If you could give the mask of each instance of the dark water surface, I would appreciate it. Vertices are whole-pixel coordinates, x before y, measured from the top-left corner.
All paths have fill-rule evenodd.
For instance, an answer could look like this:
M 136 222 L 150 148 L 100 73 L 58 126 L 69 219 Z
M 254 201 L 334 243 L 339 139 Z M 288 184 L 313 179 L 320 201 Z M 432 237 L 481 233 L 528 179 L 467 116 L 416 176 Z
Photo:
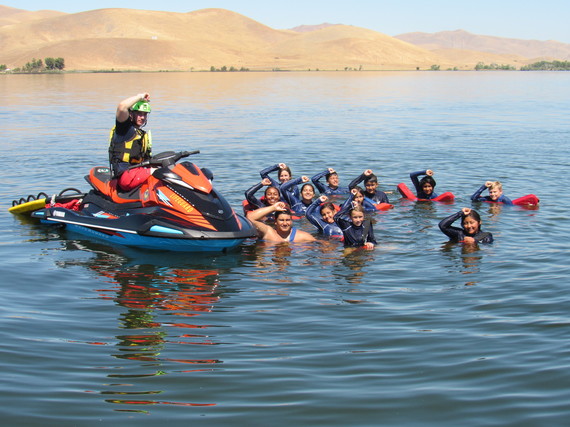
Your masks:
M 4 425 L 174 424 L 235 425 L 464 425 L 563 426 L 570 418 L 569 277 L 570 229 L 567 175 L 570 151 L 570 73 L 476 72 L 356 73 L 193 73 L 0 76 L 1 229 L 0 342 L 0 413 Z M 291 165 L 294 175 L 312 175 L 333 166 L 345 184 L 368 167 L 379 174 L 381 190 L 393 192 L 398 181 L 409 183 L 408 172 L 433 168 L 439 192 L 452 191 L 457 198 L 454 204 L 411 203 L 389 193 L 395 209 L 375 215 L 378 248 L 346 254 L 337 243 L 269 246 L 249 241 L 233 254 L 209 256 L 147 252 L 108 246 L 61 230 L 48 228 L 6 212 L 13 199 L 43 191 L 51 195 L 68 186 L 88 190 L 83 177 L 91 166 L 106 164 L 108 135 L 119 100 L 142 91 L 151 92 L 153 109 L 149 122 L 155 151 L 197 149 L 203 152 L 191 160 L 214 171 L 216 186 L 237 209 L 246 189 L 259 180 L 258 170 L 280 161 Z M 540 209 L 479 205 L 485 230 L 493 232 L 496 243 L 474 249 L 448 243 L 437 227 L 438 220 L 470 204 L 469 195 L 485 181 L 499 179 L 512 199 L 532 192 L 541 198 Z M 309 224 L 300 220 L 299 227 L 312 232 Z

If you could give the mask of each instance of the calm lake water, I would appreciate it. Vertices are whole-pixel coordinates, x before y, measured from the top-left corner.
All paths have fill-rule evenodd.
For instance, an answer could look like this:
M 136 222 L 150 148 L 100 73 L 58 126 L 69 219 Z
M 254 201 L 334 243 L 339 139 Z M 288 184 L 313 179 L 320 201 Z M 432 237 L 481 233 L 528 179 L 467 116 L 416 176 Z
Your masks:
M 174 425 L 304 425 L 563 426 L 570 420 L 569 200 L 566 180 L 570 154 L 570 73 L 490 72 L 308 73 L 187 73 L 0 76 L 1 200 L 0 370 L 0 413 L 4 425 L 155 425 L 164 421 Z M 244 190 L 259 180 L 258 170 L 280 161 L 289 164 L 296 176 L 313 174 L 333 166 L 345 184 L 369 167 L 379 175 L 381 189 L 390 192 L 414 170 L 434 169 L 438 192 L 453 191 L 455 204 L 410 203 L 391 193 L 394 210 L 376 214 L 374 227 L 379 244 L 375 250 L 346 253 L 338 243 L 268 246 L 248 240 L 236 253 L 210 256 L 148 252 L 110 246 L 8 214 L 12 200 L 42 191 L 52 195 L 67 187 L 89 188 L 83 178 L 91 166 L 107 164 L 107 140 L 117 102 L 143 90 L 151 93 L 153 109 L 148 126 L 153 131 L 154 151 L 201 149 L 191 160 L 214 171 L 215 186 L 239 209 Z M 496 242 L 473 250 L 447 241 L 437 227 L 438 220 L 471 204 L 469 197 L 484 181 L 499 179 L 512 199 L 532 192 L 542 199 L 539 210 L 479 204 L 484 230 L 493 232 Z M 298 226 L 313 233 L 311 226 L 301 219 Z

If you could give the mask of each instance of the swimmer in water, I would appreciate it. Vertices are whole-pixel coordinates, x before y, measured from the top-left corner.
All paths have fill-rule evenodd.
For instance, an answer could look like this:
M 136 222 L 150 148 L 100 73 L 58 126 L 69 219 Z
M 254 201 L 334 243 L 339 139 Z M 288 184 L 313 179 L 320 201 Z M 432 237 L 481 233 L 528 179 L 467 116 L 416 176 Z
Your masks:
M 284 202 L 279 202 L 273 205 L 267 206 L 247 213 L 247 217 L 253 224 L 257 230 L 259 238 L 266 241 L 275 243 L 284 242 L 312 242 L 316 240 L 311 234 L 293 227 L 291 213 Z M 274 213 L 275 222 L 273 227 L 261 221 L 262 218 Z
M 436 185 L 436 181 L 433 177 L 434 173 L 432 170 L 428 169 L 427 170 L 415 172 L 410 173 L 410 177 L 415 188 L 417 197 L 419 199 L 426 199 L 428 200 L 436 198 L 438 195 L 434 191 Z M 422 179 L 418 181 L 418 177 L 424 175 Z
M 361 182 L 364 182 L 365 189 L 363 193 L 365 197 L 371 200 L 374 204 L 383 203 L 389 203 L 388 195 L 382 191 L 378 190 L 378 185 L 379 185 L 377 176 L 373 173 L 371 169 L 366 169 L 360 176 L 355 179 L 349 184 L 349 188 L 354 188 L 358 186 Z
M 343 233 L 344 247 L 363 247 L 367 249 L 373 249 L 377 243 L 375 239 L 372 225 L 370 218 L 365 218 L 363 206 L 356 205 L 351 208 L 344 204 L 340 211 L 336 213 L 334 217 L 335 221 L 341 229 Z M 345 216 L 348 209 L 348 218 Z
M 270 180 L 268 178 L 264 178 L 262 181 L 256 184 L 247 190 L 246 189 L 245 196 L 246 200 L 252 205 L 257 208 L 259 208 L 275 204 L 276 203 L 281 200 L 281 195 L 278 188 L 272 185 Z M 267 187 L 264 192 L 264 198 L 258 198 L 255 196 L 256 192 L 264 186 L 268 186 Z
M 281 193 L 281 186 L 292 179 L 293 176 L 290 167 L 283 163 L 279 163 L 266 168 L 260 171 L 260 175 L 262 179 L 268 178 L 271 182 L 271 185 L 277 188 Z M 269 174 L 275 171 L 278 171 L 278 181 L 271 177 Z M 293 187 L 289 190 L 294 192 L 295 196 L 299 197 L 299 191 L 297 187 Z
M 487 202 L 502 203 L 506 205 L 513 205 L 513 201 L 503 194 L 503 189 L 502 184 L 498 181 L 486 181 L 471 197 L 472 202 Z M 489 190 L 489 196 L 481 196 L 482 192 L 487 189 Z
M 315 190 L 313 185 L 309 183 L 309 179 L 306 175 L 301 177 L 290 180 L 282 184 L 281 189 L 281 193 L 285 202 L 288 203 L 295 215 L 300 216 L 305 215 L 307 209 L 313 201 L 315 194 Z M 293 191 L 293 187 L 297 188 L 298 185 L 303 183 L 301 190 Z
M 349 193 L 349 189 L 345 187 L 341 187 L 339 184 L 339 179 L 338 174 L 333 168 L 329 168 L 324 171 L 312 177 L 311 180 L 317 189 L 321 194 L 328 195 L 343 195 Z M 327 184 L 327 186 L 320 182 L 320 179 L 325 177 Z
M 343 239 L 343 232 L 334 220 L 334 216 L 336 212 L 335 206 L 330 202 L 328 202 L 328 197 L 322 194 L 319 198 L 312 202 L 312 204 L 306 209 L 306 217 L 308 221 L 316 227 L 319 233 L 327 237 L 338 239 Z M 348 198 L 346 203 L 351 203 Z
M 481 231 L 481 220 L 480 215 L 476 211 L 469 208 L 463 208 L 462 210 L 445 218 L 439 222 L 439 229 L 454 242 L 460 242 L 469 244 L 478 243 L 493 243 L 493 237 L 491 233 Z M 452 226 L 453 222 L 461 218 L 462 220 L 462 228 Z

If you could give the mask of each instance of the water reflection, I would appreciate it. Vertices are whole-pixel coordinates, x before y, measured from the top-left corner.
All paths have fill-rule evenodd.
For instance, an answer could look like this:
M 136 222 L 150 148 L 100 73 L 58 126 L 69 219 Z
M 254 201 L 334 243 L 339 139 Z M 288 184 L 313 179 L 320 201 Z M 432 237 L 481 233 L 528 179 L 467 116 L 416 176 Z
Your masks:
M 483 254 L 478 244 L 470 244 L 447 242 L 442 247 L 442 253 L 447 256 L 452 265 L 448 267 L 451 272 L 458 271 L 462 274 L 469 275 L 480 273 L 480 264 L 483 257 Z M 466 286 L 474 285 L 478 284 L 478 280 L 474 278 L 465 283 Z M 479 277 L 478 275 L 473 277 Z
M 116 335 L 114 341 L 106 344 L 114 347 L 109 356 L 128 363 L 106 368 L 114 373 L 107 373 L 107 378 L 120 381 L 105 385 L 110 388 L 99 393 L 106 395 L 129 396 L 105 400 L 110 403 L 146 405 L 167 404 L 189 406 L 215 405 L 211 403 L 190 403 L 153 400 L 150 396 L 170 392 L 166 386 L 164 390 L 140 390 L 137 382 L 145 378 L 184 373 L 191 374 L 210 371 L 223 361 L 211 356 L 212 352 L 193 349 L 187 346 L 214 346 L 220 343 L 207 334 L 211 326 L 199 323 L 197 317 L 211 312 L 222 296 L 219 287 L 220 268 L 204 268 L 203 265 L 212 265 L 211 258 L 207 258 L 210 264 L 189 264 L 186 254 L 169 254 L 166 258 L 159 254 L 141 254 L 137 257 L 129 258 L 123 253 L 129 250 L 113 248 L 87 241 L 66 240 L 66 250 L 87 251 L 94 256 L 86 260 L 66 260 L 58 261 L 61 267 L 80 265 L 102 277 L 110 286 L 96 290 L 99 298 L 111 301 L 124 309 L 118 317 L 118 327 L 125 332 Z M 147 396 L 148 399 L 139 400 L 140 396 Z M 169 381 L 161 381 L 160 384 L 167 385 Z M 200 356 L 206 353 L 208 357 Z

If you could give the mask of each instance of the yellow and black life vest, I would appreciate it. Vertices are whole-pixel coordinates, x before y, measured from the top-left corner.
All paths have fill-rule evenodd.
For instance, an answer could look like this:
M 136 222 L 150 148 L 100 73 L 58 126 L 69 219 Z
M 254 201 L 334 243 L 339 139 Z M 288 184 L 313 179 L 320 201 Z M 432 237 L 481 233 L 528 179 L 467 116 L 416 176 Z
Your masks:
M 112 168 L 116 170 L 116 164 L 122 162 L 132 164 L 137 164 L 151 157 L 152 140 L 150 131 L 146 131 L 132 127 L 133 131 L 129 131 L 126 136 L 117 135 L 115 131 L 115 127 L 113 127 L 110 133 L 109 146 L 109 157 Z

